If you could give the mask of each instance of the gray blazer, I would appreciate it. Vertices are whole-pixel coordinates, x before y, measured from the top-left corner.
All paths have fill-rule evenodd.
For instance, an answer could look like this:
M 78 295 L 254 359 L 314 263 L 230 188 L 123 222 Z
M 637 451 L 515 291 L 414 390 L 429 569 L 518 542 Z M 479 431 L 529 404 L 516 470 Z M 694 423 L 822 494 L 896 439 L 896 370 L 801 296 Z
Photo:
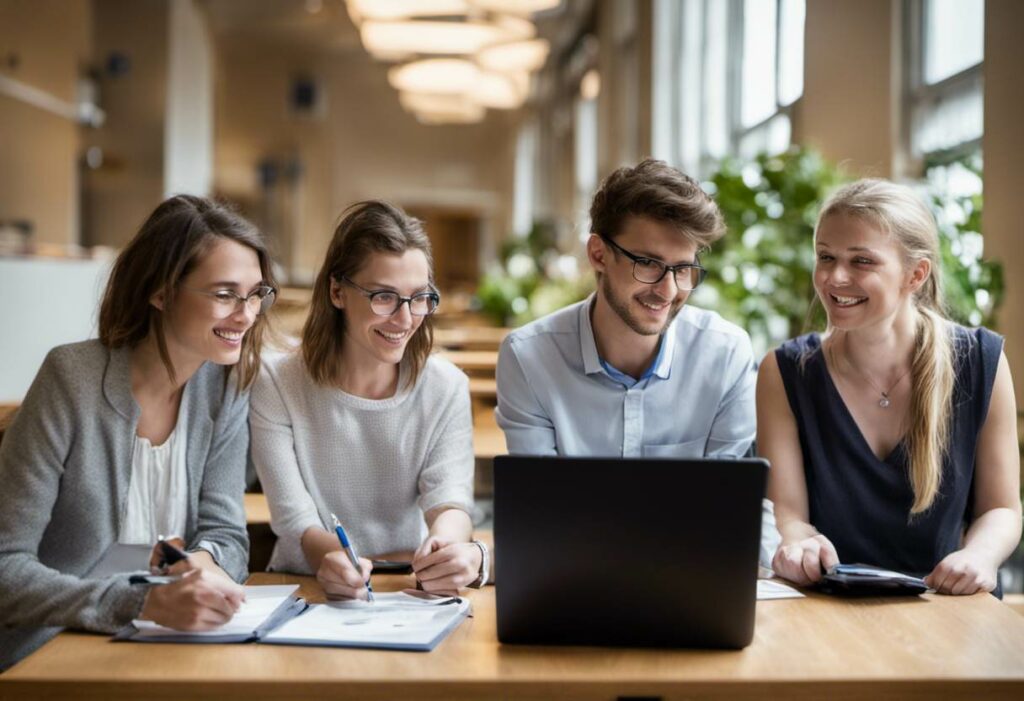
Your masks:
M 51 639 L 63 626 L 111 634 L 140 613 L 145 589 L 130 586 L 125 575 L 93 580 L 85 577 L 110 545 L 116 542 L 127 506 L 133 446 L 140 411 L 132 396 L 127 348 L 109 350 L 95 340 L 53 348 L 46 358 L 0 447 L 0 671 Z M 223 367 L 206 362 L 187 383 L 188 415 L 179 418 L 187 425 L 188 515 L 185 537 L 189 550 L 207 549 L 227 573 L 240 582 L 247 573 L 248 543 L 242 497 L 248 447 L 248 393 L 237 394 L 233 383 L 225 385 Z

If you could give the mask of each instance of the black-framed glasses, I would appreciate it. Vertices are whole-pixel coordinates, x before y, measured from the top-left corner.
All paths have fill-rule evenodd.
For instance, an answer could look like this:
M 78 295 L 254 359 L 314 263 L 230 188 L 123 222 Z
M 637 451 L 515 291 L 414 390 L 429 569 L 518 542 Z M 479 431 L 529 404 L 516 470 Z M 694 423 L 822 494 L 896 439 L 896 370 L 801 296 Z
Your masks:
M 391 290 L 369 290 L 362 287 L 343 275 L 342 281 L 359 290 L 363 295 L 369 299 L 371 311 L 380 316 L 391 316 L 397 312 L 403 304 L 408 304 L 410 313 L 415 316 L 428 316 L 434 313 L 440 304 L 440 294 L 433 290 L 418 293 L 408 297 L 404 297 Z
M 210 291 L 193 288 L 186 288 L 212 299 L 216 317 L 223 319 L 231 316 L 243 305 L 250 309 L 255 309 L 257 315 L 263 315 L 272 307 L 276 299 L 277 290 L 270 286 L 260 286 L 244 297 L 233 291 L 225 289 Z
M 694 289 L 702 283 L 706 276 L 707 271 L 698 263 L 683 263 L 675 265 L 667 265 L 657 260 L 637 255 L 625 249 L 606 236 L 601 235 L 601 239 L 623 254 L 633 262 L 633 276 L 635 280 L 647 284 L 656 284 L 662 280 L 668 271 L 672 271 L 677 288 L 682 291 L 689 291 Z

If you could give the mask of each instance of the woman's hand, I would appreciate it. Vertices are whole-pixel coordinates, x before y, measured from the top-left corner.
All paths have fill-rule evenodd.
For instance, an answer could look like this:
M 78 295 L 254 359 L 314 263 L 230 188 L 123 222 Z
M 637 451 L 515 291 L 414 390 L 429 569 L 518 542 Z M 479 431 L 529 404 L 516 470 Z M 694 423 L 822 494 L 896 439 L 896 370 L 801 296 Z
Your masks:
M 469 542 L 450 543 L 437 536 L 429 536 L 414 554 L 412 565 L 416 577 L 425 591 L 433 593 L 456 594 L 459 590 L 478 579 L 483 554 L 478 546 Z
M 168 584 L 152 586 L 147 593 L 140 617 L 166 627 L 187 631 L 200 631 L 214 629 L 228 622 L 245 599 L 244 588 L 225 578 L 200 569 L 186 571 L 180 580 Z
M 809 585 L 820 581 L 827 569 L 839 563 L 838 555 L 832 543 L 824 536 L 819 534 L 794 543 L 781 545 L 773 558 L 772 567 L 777 575 L 801 586 Z
M 990 592 L 994 590 L 998 582 L 997 566 L 991 563 L 989 559 L 966 549 L 961 549 L 946 556 L 923 581 L 938 593 L 954 595 L 968 595 L 980 592 Z
M 372 562 L 364 557 L 359 559 L 361 571 L 357 571 L 345 552 L 338 550 L 325 554 L 316 575 L 318 581 L 328 598 L 359 599 L 368 599 L 368 593 L 365 583 L 369 580 L 372 569 Z

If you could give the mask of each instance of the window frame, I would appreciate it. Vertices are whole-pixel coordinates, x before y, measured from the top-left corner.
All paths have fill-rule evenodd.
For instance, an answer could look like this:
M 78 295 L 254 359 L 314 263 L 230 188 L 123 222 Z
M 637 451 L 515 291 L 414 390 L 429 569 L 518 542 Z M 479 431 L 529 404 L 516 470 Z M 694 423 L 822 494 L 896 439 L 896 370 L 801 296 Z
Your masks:
M 742 122 L 744 27 L 744 0 L 660 0 L 655 13 L 656 21 L 670 23 L 671 29 L 659 35 L 670 43 L 669 47 L 658 47 L 655 60 L 666 64 L 662 70 L 655 69 L 655 89 L 666 89 L 670 91 L 668 98 L 660 100 L 654 116 L 658 152 L 668 154 L 675 163 L 702 176 L 712 172 L 723 158 L 709 148 L 710 127 L 706 118 L 707 88 L 710 79 L 708 59 L 711 43 L 718 39 L 711 37 L 711 5 L 716 4 L 725 5 L 725 86 L 724 107 L 726 142 L 725 155 L 741 155 L 741 144 L 752 136 L 766 132 L 780 116 L 789 121 L 791 134 L 795 113 L 804 93 L 786 105 L 781 104 L 779 94 L 780 72 L 782 68 L 782 54 L 779 47 L 783 18 L 782 11 L 783 0 L 776 0 L 774 70 L 776 80 L 774 112 L 753 125 L 744 126 Z M 687 44 L 687 30 L 684 25 L 693 4 L 699 6 L 699 71 L 687 71 L 683 64 L 691 51 Z M 699 115 L 694 133 L 683 133 L 684 91 L 699 94 Z
M 903 77 L 904 87 L 901 102 L 900 141 L 906 170 L 916 175 L 923 175 L 926 165 L 949 164 L 982 150 L 983 133 L 977 137 L 946 148 L 933 151 L 918 151 L 915 146 L 915 135 L 917 119 L 922 110 L 933 111 L 945 100 L 958 98 L 977 91 L 984 98 L 984 53 L 982 61 L 930 85 L 925 79 L 926 22 L 925 11 L 926 0 L 904 0 L 902 18 L 904 24 Z

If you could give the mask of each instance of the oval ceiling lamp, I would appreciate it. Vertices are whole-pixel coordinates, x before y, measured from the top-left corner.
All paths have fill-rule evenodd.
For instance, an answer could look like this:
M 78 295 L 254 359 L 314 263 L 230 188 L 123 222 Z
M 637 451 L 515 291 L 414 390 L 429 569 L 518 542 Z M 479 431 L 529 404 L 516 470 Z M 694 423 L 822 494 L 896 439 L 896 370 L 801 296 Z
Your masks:
M 411 111 L 419 122 L 430 125 L 453 124 L 470 124 L 482 122 L 487 110 L 482 106 L 467 102 L 464 106 L 454 107 L 447 107 L 439 106 L 433 109 L 415 109 Z
M 523 105 L 528 94 L 529 86 L 529 73 L 508 74 L 489 72 L 483 72 L 470 93 L 470 98 L 478 104 L 489 108 L 500 109 L 516 109 Z
M 468 93 L 480 78 L 480 69 L 469 60 L 454 58 L 432 58 L 416 61 L 392 68 L 388 73 L 388 81 L 395 89 L 402 91 L 451 95 Z
M 399 95 L 399 100 L 403 108 L 410 112 L 439 113 L 444 112 L 474 114 L 481 111 L 482 107 L 473 101 L 465 94 L 439 94 L 402 91 Z
M 488 11 L 521 15 L 527 15 L 556 8 L 561 4 L 561 0 L 470 0 L 471 4 L 478 8 Z
M 468 0 L 346 0 L 350 16 L 357 27 L 365 20 L 383 20 L 388 21 L 403 20 L 419 17 L 464 16 L 471 10 Z
M 496 26 L 500 29 L 503 34 L 502 42 L 507 42 L 533 39 L 536 35 L 536 24 L 525 18 L 512 15 L 493 14 L 492 20 Z
M 360 31 L 362 42 L 367 51 L 376 57 L 389 57 L 412 54 L 470 55 L 486 46 L 503 40 L 507 34 L 496 24 L 482 22 L 419 21 L 414 20 L 389 22 L 373 20 L 364 22 Z
M 489 46 L 482 49 L 476 54 L 476 59 L 480 66 L 488 70 L 508 73 L 523 72 L 532 72 L 541 68 L 546 61 L 549 51 L 549 43 L 543 39 L 531 39 L 531 40 L 511 42 Z

